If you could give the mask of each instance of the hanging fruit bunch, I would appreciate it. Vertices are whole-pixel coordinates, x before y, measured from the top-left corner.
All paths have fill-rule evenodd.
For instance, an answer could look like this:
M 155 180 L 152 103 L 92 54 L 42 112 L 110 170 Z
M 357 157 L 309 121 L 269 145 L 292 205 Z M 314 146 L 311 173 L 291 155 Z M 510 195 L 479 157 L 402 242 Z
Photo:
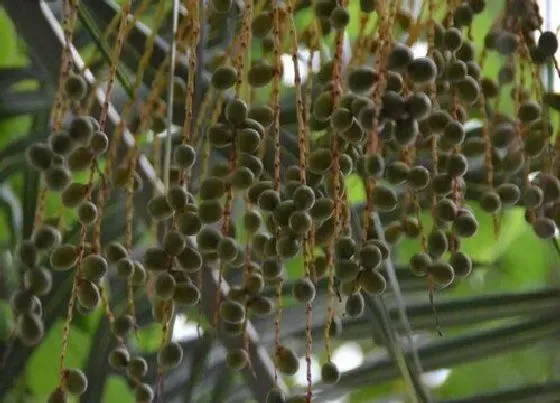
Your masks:
M 359 0 L 359 14 L 353 15 L 346 0 L 315 0 L 311 2 L 211 0 L 207 2 L 186 1 L 169 53 L 157 67 L 147 95 L 139 95 L 155 43 L 156 29 L 151 33 L 132 83 L 129 100 L 109 131 L 111 91 L 115 86 L 122 46 L 141 11 L 131 12 L 131 1 L 125 1 L 113 30 L 109 75 L 100 100 L 98 84 L 78 67 L 69 51 L 78 6 L 68 5 L 64 19 L 66 45 L 61 60 L 61 76 L 49 140 L 28 147 L 28 164 L 42 174 L 42 189 L 32 238 L 22 242 L 18 253 L 24 270 L 24 287 L 12 296 L 18 338 L 27 346 L 38 344 L 44 334 L 41 299 L 52 289 L 52 271 L 70 273 L 73 282 L 62 339 L 59 387 L 51 394 L 49 402 L 66 402 L 68 395 L 81 395 L 88 387 L 87 377 L 78 369 L 66 368 L 65 357 L 73 314 L 104 310 L 117 345 L 108 358 L 111 367 L 129 377 L 137 402 L 153 401 L 154 388 L 143 382 L 149 368 L 146 360 L 129 352 L 126 338 L 137 330 L 135 303 L 143 289 L 151 301 L 154 320 L 162 325 L 162 338 L 157 360 L 159 379 L 183 360 L 182 346 L 171 339 L 174 313 L 202 303 L 213 307 L 207 330 L 243 340 L 242 346 L 228 350 L 226 363 L 233 371 L 252 370 L 248 328 L 252 318 L 274 314 L 274 347 L 270 352 L 276 372 L 291 376 L 300 369 L 297 355 L 280 337 L 287 261 L 298 256 L 303 260 L 296 280 L 291 282 L 290 296 L 306 313 L 307 390 L 301 401 L 312 400 L 311 354 L 320 348 L 312 345 L 311 329 L 312 313 L 323 318 L 326 359 L 320 371 L 323 383 L 336 384 L 341 374 L 331 359 L 331 340 L 341 314 L 355 319 L 364 313 L 365 299 L 397 286 L 391 279 L 391 250 L 404 238 L 417 240 L 419 250 L 408 261 L 413 275 L 424 277 L 429 295 L 470 275 L 474 264 L 461 247 L 462 240 L 475 236 L 480 225 L 473 206 L 492 216 L 497 234 L 503 209 L 516 205 L 525 207 L 527 221 L 541 239 L 553 238 L 560 222 L 560 186 L 557 156 L 560 143 L 552 144 L 551 109 L 560 109 L 560 98 L 545 91 L 540 79 L 541 69 L 553 65 L 559 42 L 553 32 L 539 32 L 542 21 L 534 1 L 509 0 L 485 36 L 483 50 L 474 47 L 471 24 L 485 9 L 485 0 L 424 0 L 423 12 L 416 16 L 397 1 Z M 126 229 L 123 239 L 104 244 L 101 236 L 108 199 L 114 194 L 125 195 Z M 146 207 L 152 221 L 151 243 L 139 256 L 133 243 L 135 198 L 145 197 L 147 187 L 151 194 Z M 203 35 L 216 36 L 233 16 L 234 32 L 226 49 L 202 53 Z M 106 279 L 114 273 L 127 289 L 126 308 L 117 308 L 111 301 Z M 80 227 L 78 239 L 66 237 L 62 217 L 66 210 L 75 211 Z M 358 177 L 367 194 L 362 205 L 351 204 L 349 177 Z M 321 279 L 328 283 L 328 309 L 324 313 L 313 309 Z M 45 194 L 59 194 L 61 210 L 51 217 L 45 213 Z M 496 80 L 485 75 L 484 66 L 489 56 L 496 56 L 502 63 Z M 510 85 L 514 114 L 500 108 L 503 86 Z M 286 402 L 282 386 L 270 390 L 266 402 Z M 185 56 L 188 72 L 185 78 L 176 74 L 176 57 Z M 138 144 L 147 131 L 154 134 L 153 147 L 146 151 Z M 294 23 L 299 12 L 312 14 L 309 25 L 301 28 Z M 155 9 L 156 25 L 164 21 L 164 0 Z M 216 281 L 215 296 L 202 291 L 206 281 Z M 288 70 L 294 74 L 293 89 L 284 82 Z M 145 162 L 154 167 L 155 177 L 146 177 Z M 426 52 L 414 52 L 414 43 L 426 43 Z M 358 35 L 349 34 L 350 23 L 359 26 Z M 473 130 L 466 124 L 475 118 L 481 126 Z M 179 104 L 185 116 L 173 118 Z M 99 101 L 101 110 L 93 112 L 91 106 Z

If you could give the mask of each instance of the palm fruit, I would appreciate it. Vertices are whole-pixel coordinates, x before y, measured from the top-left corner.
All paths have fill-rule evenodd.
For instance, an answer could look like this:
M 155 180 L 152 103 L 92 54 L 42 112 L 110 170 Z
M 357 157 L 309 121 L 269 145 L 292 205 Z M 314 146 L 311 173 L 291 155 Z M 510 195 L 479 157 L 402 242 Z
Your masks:
M 22 343 L 26 346 L 33 346 L 39 343 L 42 338 L 44 334 L 44 328 L 43 323 L 40 317 L 34 313 L 22 313 L 17 317 L 16 322 L 16 334 Z
M 91 149 L 95 156 L 100 156 L 106 153 L 108 149 L 109 144 L 109 140 L 106 134 L 97 130 L 90 138 L 89 143 L 89 148 Z
M 78 249 L 74 246 L 70 244 L 63 244 L 58 246 L 51 252 L 50 257 L 50 262 L 51 266 L 54 270 L 58 270 L 62 271 L 67 270 L 73 267 L 77 263 L 78 257 Z
M 364 299 L 361 293 L 357 292 L 349 295 L 346 302 L 345 306 L 345 310 L 349 317 L 356 318 L 362 315 L 364 310 Z
M 471 258 L 462 251 L 456 251 L 451 255 L 449 263 L 452 266 L 455 276 L 460 277 L 467 277 L 472 271 L 473 266 Z
M 175 369 L 182 361 L 183 357 L 183 349 L 178 343 L 174 342 L 170 342 L 165 344 L 158 353 L 157 358 L 158 362 L 161 366 L 167 370 Z
M 234 98 L 229 101 L 226 107 L 225 111 L 226 117 L 229 122 L 234 125 L 239 125 L 247 119 L 248 115 L 248 107 L 245 101 L 239 98 Z
M 85 375 L 81 370 L 77 369 L 64 369 L 62 376 L 62 381 L 61 385 L 64 390 L 69 393 L 75 396 L 79 396 L 83 394 L 86 390 L 88 386 L 88 381 Z
M 537 45 L 538 49 L 542 52 L 547 56 L 551 57 L 555 55 L 555 54 L 558 49 L 558 41 L 555 33 L 550 31 L 545 31 L 540 34 Z
M 329 361 L 322 365 L 321 370 L 321 379 L 324 383 L 329 384 L 333 384 L 337 383 L 340 378 L 340 372 L 337 367 L 333 362 Z
M 333 112 L 334 105 L 333 102 L 333 96 L 331 91 L 326 91 L 321 93 L 314 102 L 312 111 L 315 118 L 319 121 L 327 121 L 330 117 Z
M 358 278 L 358 283 L 363 290 L 369 294 L 374 295 L 378 295 L 384 292 L 386 288 L 387 284 L 386 279 L 376 270 L 370 269 L 366 269 L 359 272 Z
M 245 318 L 245 309 L 242 305 L 237 302 L 231 301 L 223 301 L 220 305 L 219 311 L 221 319 L 228 323 L 235 324 L 242 323 Z
M 269 63 L 265 60 L 259 60 L 252 65 L 248 72 L 247 78 L 248 82 L 252 87 L 257 88 L 261 88 L 267 85 L 273 79 L 274 75 L 274 66 Z
M 166 272 L 162 272 L 157 275 L 154 282 L 154 289 L 155 295 L 159 298 L 163 300 L 168 300 L 172 298 L 174 294 L 176 286 L 176 282 L 173 276 Z
M 387 64 L 388 68 L 393 71 L 401 72 L 405 70 L 407 66 L 411 63 L 414 57 L 413 53 L 408 47 L 401 44 L 396 44 L 391 50 L 388 55 Z
M 299 278 L 293 283 L 292 293 L 296 301 L 302 303 L 310 303 L 314 300 L 316 292 L 312 281 L 308 278 Z
M 105 251 L 105 255 L 109 263 L 115 263 L 119 260 L 128 256 L 128 253 L 125 247 L 118 242 L 114 241 L 107 245 Z
M 350 90 L 357 93 L 366 92 L 370 91 L 374 84 L 378 79 L 378 73 L 370 67 L 361 67 L 353 69 L 349 74 L 348 77 L 348 86 Z
M 330 15 L 330 22 L 333 28 L 338 31 L 343 31 L 350 22 L 350 14 L 346 8 L 341 6 L 336 6 L 332 11 Z
M 226 90 L 230 88 L 234 85 L 237 80 L 238 74 L 237 70 L 232 67 L 228 66 L 221 66 L 216 69 L 212 74 L 211 83 L 213 87 L 217 89 L 222 91 Z
M 203 227 L 197 235 L 197 243 L 200 251 L 204 252 L 208 252 L 217 251 L 220 242 L 222 238 L 221 232 L 214 228 L 208 227 Z
M 127 365 L 127 373 L 129 377 L 135 380 L 139 380 L 143 378 L 146 374 L 148 369 L 148 365 L 145 359 L 139 356 L 137 357 L 132 357 L 129 361 Z
M 236 371 L 239 371 L 243 369 L 248 365 L 249 361 L 249 355 L 245 349 L 239 348 L 240 349 L 235 349 L 228 351 L 226 359 L 226 363 L 229 369 Z
M 18 247 L 18 259 L 25 267 L 30 268 L 35 268 L 37 261 L 38 249 L 32 241 L 28 240 L 24 240 Z
M 52 152 L 57 155 L 65 157 L 72 151 L 74 144 L 73 140 L 68 134 L 64 133 L 54 133 L 49 136 L 48 142 L 49 140 L 49 145 Z
M 74 173 L 84 171 L 89 169 L 94 160 L 95 156 L 93 152 L 89 147 L 82 146 L 74 149 L 70 154 L 67 161 L 69 170 Z
M 77 295 L 79 303 L 84 307 L 90 309 L 94 309 L 99 305 L 101 297 L 100 295 L 99 288 L 95 284 L 88 280 L 82 279 L 78 285 L 78 290 Z
M 82 260 L 81 269 L 81 274 L 87 279 L 93 282 L 97 281 L 104 277 L 107 273 L 108 269 L 108 264 L 106 259 L 100 255 L 93 254 L 86 257 Z
M 413 274 L 419 277 L 423 277 L 427 275 L 428 269 L 432 264 L 432 258 L 427 253 L 423 252 L 416 252 L 409 260 L 409 265 Z
M 427 249 L 431 257 L 435 259 L 439 258 L 447 251 L 448 247 L 448 242 L 447 237 L 444 231 L 440 230 L 433 230 L 427 237 Z
M 47 270 L 43 268 L 38 267 L 28 269 L 24 272 L 24 276 L 23 280 L 25 288 L 34 295 L 39 296 L 43 296 L 49 293 L 51 289 L 52 285 L 52 277 L 51 273 Z
M 522 198 L 524 205 L 529 209 L 533 209 L 539 207 L 543 203 L 544 199 L 544 194 L 541 188 L 536 185 L 530 185 L 526 187 L 523 193 Z
M 299 368 L 299 362 L 298 358 L 292 350 L 284 346 L 281 345 L 277 347 L 275 354 L 277 369 L 282 373 L 288 375 L 294 375 Z
M 456 235 L 460 237 L 468 238 L 473 236 L 477 232 L 479 224 L 472 213 L 458 212 L 457 217 L 453 223 L 453 228 Z
M 173 162 L 179 167 L 183 169 L 187 169 L 191 168 L 194 164 L 196 156 L 196 152 L 192 146 L 186 144 L 183 144 L 176 146 L 173 152 Z
M 122 371 L 126 370 L 130 358 L 128 351 L 124 348 L 120 347 L 112 350 L 109 354 L 108 360 L 111 367 L 118 371 Z
M 359 252 L 360 263 L 362 267 L 370 269 L 377 269 L 380 265 L 382 261 L 382 253 L 379 247 L 373 244 L 367 244 L 362 246 Z
M 60 388 L 56 388 L 56 389 L 52 391 L 49 397 L 47 402 L 50 403 L 68 403 L 68 397 L 65 391 Z
M 153 401 L 154 397 L 154 393 L 152 389 L 148 384 L 144 383 L 139 383 L 135 386 L 134 391 L 134 398 L 136 403 L 150 403 Z
M 509 183 L 503 183 L 496 188 L 496 192 L 498 193 L 500 200 L 503 205 L 513 205 L 517 203 L 521 197 L 521 193 L 519 188 L 517 185 Z
M 65 83 L 65 93 L 71 100 L 76 101 L 81 101 L 86 96 L 88 88 L 87 87 L 87 83 L 84 78 L 79 75 L 74 73 L 70 73 Z
M 97 208 L 95 204 L 89 201 L 84 201 L 79 204 L 77 209 L 78 217 L 82 225 L 88 226 L 94 223 L 97 219 L 98 215 Z
M 148 210 L 151 216 L 154 220 L 161 221 L 168 219 L 173 214 L 173 210 L 171 206 L 167 200 L 166 195 L 162 194 L 159 194 L 152 197 L 148 203 Z
M 500 197 L 498 193 L 494 191 L 488 191 L 483 193 L 480 199 L 480 205 L 483 210 L 488 213 L 493 214 L 497 213 L 501 208 L 501 202 Z
M 410 80 L 415 83 L 420 84 L 433 81 L 436 77 L 437 69 L 434 61 L 428 58 L 419 58 L 410 62 L 407 67 L 407 73 Z
M 174 302 L 181 305 L 186 306 L 191 306 L 196 304 L 199 302 L 201 295 L 200 291 L 194 284 L 188 283 L 186 284 L 178 284 L 175 289 L 173 297 Z
M 435 284 L 441 287 L 447 287 L 453 282 L 454 278 L 454 274 L 453 267 L 449 264 L 442 262 L 433 262 L 428 268 L 428 273 L 430 277 Z
M 63 191 L 70 185 L 71 179 L 71 174 L 67 168 L 60 166 L 53 165 L 48 168 L 43 174 L 44 181 L 49 190 L 54 191 Z
M 134 272 L 134 263 L 131 259 L 127 258 L 122 258 L 116 262 L 116 272 L 119 277 L 124 278 L 128 278 L 132 276 Z
M 555 234 L 557 229 L 554 221 L 547 218 L 542 217 L 536 219 L 533 223 L 533 228 L 537 236 L 542 239 L 548 239 L 553 238 Z
M 279 389 L 274 388 L 270 390 L 269 390 L 266 397 L 266 403 L 286 403 L 286 398 L 283 392 Z
M 36 312 L 41 303 L 38 297 L 32 294 L 30 290 L 18 290 L 11 296 L 10 300 L 10 304 L 12 308 L 13 313 L 16 315 L 27 313 L 31 314 Z
M 42 172 L 47 170 L 52 165 L 53 157 L 54 157 L 53 153 L 48 145 L 41 143 L 35 143 L 28 147 L 26 151 L 26 159 L 29 165 L 34 169 Z
M 378 184 L 372 190 L 371 199 L 374 207 L 379 211 L 384 212 L 388 212 L 392 211 L 396 209 L 399 203 L 397 195 L 394 190 L 384 185 Z
M 265 105 L 252 105 L 249 110 L 248 117 L 257 121 L 264 127 L 269 127 L 273 122 L 274 114 L 273 110 L 269 106 Z

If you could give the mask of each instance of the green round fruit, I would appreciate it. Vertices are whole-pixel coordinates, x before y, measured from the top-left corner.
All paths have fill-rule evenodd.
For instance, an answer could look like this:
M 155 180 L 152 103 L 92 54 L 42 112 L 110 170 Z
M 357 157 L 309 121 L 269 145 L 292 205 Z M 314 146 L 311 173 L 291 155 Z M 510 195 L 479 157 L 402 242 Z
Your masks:
M 163 300 L 168 300 L 172 298 L 174 294 L 176 286 L 176 282 L 173 276 L 166 272 L 161 272 L 163 273 L 158 274 L 154 282 L 154 289 L 155 295 L 159 298 Z
M 228 351 L 226 359 L 226 363 L 229 369 L 236 371 L 240 371 L 248 366 L 249 360 L 249 355 L 245 349 L 239 348 L 240 349 L 235 349 Z
M 213 87 L 220 91 L 224 91 L 230 88 L 235 84 L 237 80 L 238 74 L 237 70 L 232 67 L 228 66 L 221 66 L 216 69 L 212 74 L 211 83 Z
M 409 260 L 409 265 L 413 274 L 419 277 L 423 277 L 427 275 L 429 267 L 431 266 L 433 262 L 431 257 L 426 253 L 421 251 L 414 254 Z
M 124 246 L 120 242 L 113 241 L 107 245 L 105 251 L 105 255 L 109 263 L 113 264 L 123 258 L 128 257 L 128 252 Z
M 79 204 L 77 209 L 78 217 L 82 225 L 86 226 L 90 226 L 97 220 L 98 214 L 97 206 L 90 201 L 84 201 Z
M 315 297 L 316 293 L 315 287 L 312 281 L 308 278 L 298 278 L 294 283 L 292 289 L 292 294 L 294 298 L 297 302 L 307 304 L 312 303 Z
M 39 296 L 43 296 L 47 295 L 50 291 L 52 287 L 52 277 L 51 273 L 47 270 L 43 268 L 38 267 L 28 269 L 24 272 L 24 276 L 23 280 L 25 288 L 34 295 Z
M 112 350 L 109 354 L 108 360 L 111 367 L 118 371 L 122 371 L 126 370 L 130 358 L 128 351 L 124 348 L 120 347 Z
M 174 342 L 170 342 L 165 344 L 158 353 L 157 359 L 159 364 L 166 370 L 170 370 L 178 367 L 182 361 L 183 357 L 183 349 L 178 343 Z
M 245 319 L 245 308 L 240 303 L 233 301 L 223 301 L 220 305 L 219 312 L 222 320 L 227 323 L 233 324 L 237 324 L 242 323 Z
M 45 183 L 49 190 L 58 192 L 63 191 L 70 185 L 72 177 L 70 171 L 66 168 L 62 166 L 55 166 L 53 165 L 44 172 L 43 176 Z
M 63 244 L 58 246 L 51 252 L 50 257 L 50 261 L 51 267 L 55 270 L 60 271 L 64 271 L 69 269 L 75 266 L 77 262 L 79 253 L 78 249 L 74 246 L 70 244 Z
M 294 375 L 299 368 L 299 362 L 298 358 L 294 352 L 290 349 L 282 345 L 277 347 L 275 354 L 276 362 L 277 369 L 282 373 L 288 375 Z
M 321 379 L 324 383 L 329 384 L 334 384 L 338 382 L 340 378 L 340 372 L 336 365 L 330 361 L 325 363 L 324 363 L 321 369 Z
M 385 290 L 387 286 L 387 282 L 385 278 L 376 270 L 370 269 L 365 269 L 360 272 L 358 276 L 358 283 L 362 289 L 366 292 L 371 295 L 378 295 L 382 294 Z
M 106 259 L 100 255 L 93 254 L 88 256 L 87 256 L 82 260 L 81 269 L 81 274 L 87 279 L 93 282 L 97 282 L 107 274 L 108 270 L 108 263 Z
M 82 279 L 79 284 L 78 287 L 77 297 L 80 304 L 84 307 L 90 309 L 95 309 L 100 303 L 101 298 L 99 289 L 97 285 L 86 279 Z
M 352 318 L 356 318 L 360 317 L 363 313 L 364 309 L 364 303 L 365 305 L 364 299 L 361 293 L 357 292 L 349 295 L 346 302 L 345 306 L 345 310 L 347 315 Z
M 194 149 L 191 145 L 185 144 L 181 144 L 174 148 L 173 155 L 173 162 L 178 166 L 183 169 L 189 169 L 194 165 L 196 157 L 196 153 Z
M 86 376 L 81 370 L 77 369 L 64 369 L 62 376 L 62 381 L 61 385 L 64 390 L 69 393 L 75 396 L 79 396 L 83 394 L 86 390 L 88 386 L 88 381 Z
M 41 143 L 35 143 L 28 147 L 26 151 L 26 158 L 27 162 L 31 167 L 37 171 L 45 172 L 44 171 L 51 167 L 54 155 L 49 146 L 45 144 Z

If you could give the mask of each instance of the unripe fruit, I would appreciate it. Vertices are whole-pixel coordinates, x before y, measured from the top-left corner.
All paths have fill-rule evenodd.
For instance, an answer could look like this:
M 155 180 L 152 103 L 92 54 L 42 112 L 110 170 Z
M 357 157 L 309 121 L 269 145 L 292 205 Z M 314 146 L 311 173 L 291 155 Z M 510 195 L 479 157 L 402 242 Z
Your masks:
M 108 270 L 108 265 L 107 260 L 103 257 L 99 255 L 92 254 L 92 255 L 87 256 L 82 260 L 81 271 L 82 275 L 87 279 L 95 282 L 99 280 L 105 276 Z
M 219 90 L 223 91 L 228 89 L 232 87 L 235 83 L 237 79 L 238 74 L 237 70 L 229 66 L 223 66 L 218 68 L 212 73 L 211 83 L 213 87 Z
M 43 268 L 32 268 L 26 270 L 24 274 L 24 282 L 25 288 L 35 295 L 39 296 L 43 296 L 49 293 L 51 289 L 52 285 L 52 278 L 51 273 L 47 270 Z
M 79 303 L 84 307 L 90 309 L 95 309 L 99 305 L 101 297 L 98 287 L 90 281 L 82 278 L 78 286 L 78 290 L 77 295 Z
M 97 220 L 98 214 L 97 206 L 93 203 L 89 201 L 83 201 L 78 207 L 78 217 L 82 225 L 87 226 L 93 224 Z
M 183 349 L 179 344 L 174 342 L 166 343 L 159 352 L 157 358 L 158 362 L 164 369 L 169 370 L 176 368 L 182 361 L 183 357 Z
M 229 369 L 236 371 L 239 371 L 245 368 L 248 364 L 249 360 L 249 356 L 246 350 L 241 348 L 239 349 L 235 349 L 227 352 L 226 363 Z
M 335 384 L 340 378 L 340 372 L 337 367 L 333 362 L 329 361 L 329 362 L 324 363 L 321 369 L 321 379 L 324 383 L 329 384 Z
M 75 396 L 79 396 L 83 394 L 86 390 L 88 386 L 88 381 L 85 375 L 81 370 L 77 369 L 65 369 L 62 376 L 62 382 L 61 387 L 67 392 Z
M 298 358 L 292 350 L 284 346 L 278 346 L 278 347 L 275 353 L 276 361 L 278 370 L 284 374 L 289 375 L 294 375 L 299 368 L 299 362 Z
M 114 348 L 109 354 L 108 360 L 111 367 L 116 370 L 121 371 L 126 370 L 129 360 L 129 355 L 128 351 L 124 348 Z
M 360 317 L 363 313 L 364 309 L 364 299 L 361 293 L 357 292 L 349 295 L 345 305 L 346 312 L 349 317 L 354 318 Z
M 138 383 L 134 389 L 134 398 L 136 403 L 150 403 L 153 401 L 154 397 L 154 393 L 152 389 L 148 384 L 144 383 Z
M 233 324 L 242 323 L 245 318 L 245 308 L 240 304 L 236 302 L 232 301 L 223 301 L 220 306 L 220 316 L 223 321 Z
M 65 85 L 65 90 L 66 94 L 71 100 L 76 101 L 81 101 L 86 96 L 88 88 L 87 87 L 87 83 L 84 78 L 72 72 L 67 79 Z
M 78 257 L 78 249 L 74 246 L 70 244 L 64 244 L 55 248 L 51 253 L 50 257 L 50 261 L 51 267 L 55 270 L 62 271 L 67 270 L 73 267 L 77 263 Z
M 174 294 L 176 286 L 176 282 L 173 276 L 165 272 L 158 274 L 155 280 L 154 285 L 154 290 L 157 297 L 163 300 L 167 300 L 172 298 Z
M 18 337 L 24 345 L 29 347 L 38 344 L 42 338 L 44 333 L 44 327 L 40 317 L 32 313 L 23 313 L 18 316 L 16 322 L 16 333 Z
M 295 281 L 292 289 L 292 293 L 296 301 L 302 303 L 311 303 L 314 299 L 316 294 L 315 287 L 312 281 L 308 278 L 300 278 Z

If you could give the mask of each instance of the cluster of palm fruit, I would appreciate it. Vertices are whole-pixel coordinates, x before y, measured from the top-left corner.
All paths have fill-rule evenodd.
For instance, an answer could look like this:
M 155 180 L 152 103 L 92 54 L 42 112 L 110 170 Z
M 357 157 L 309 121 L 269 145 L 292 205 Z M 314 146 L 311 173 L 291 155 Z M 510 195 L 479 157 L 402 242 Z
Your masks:
M 309 116 L 300 103 L 296 106 L 313 137 L 297 144 L 302 163 L 281 168 L 281 175 L 267 171 L 262 161 L 274 134 L 280 135 L 276 105 L 245 101 L 233 88 L 245 79 L 252 92 L 276 84 L 282 70 L 275 60 L 287 31 L 274 32 L 274 12 L 281 26 L 290 22 L 287 5 L 268 5 L 251 19 L 249 30 L 262 44 L 265 57 L 243 68 L 223 51 L 209 61 L 212 88 L 228 99 L 222 118 L 205 126 L 202 135 L 212 150 L 229 156 L 227 163 L 211 163 L 204 178 L 191 178 L 195 164 L 202 159 L 193 146 L 184 142 L 173 149 L 168 189 L 151 197 L 147 208 L 153 220 L 167 227 L 160 244 L 148 247 L 140 260 L 133 259 L 125 246 L 114 240 L 99 251 L 86 242 L 75 245 L 64 242 L 57 222 L 45 220 L 20 247 L 20 260 L 25 269 L 24 288 L 13 295 L 12 304 L 17 321 L 17 335 L 25 345 L 37 345 L 43 334 L 41 297 L 49 293 L 53 279 L 46 265 L 57 272 L 75 269 L 77 310 L 86 315 L 102 305 L 102 283 L 110 270 L 136 287 L 146 287 L 152 302 L 154 320 L 167 326 L 176 309 L 191 307 L 214 295 L 200 295 L 201 271 L 219 266 L 220 276 L 232 272 L 243 273 L 241 284 L 232 284 L 217 308 L 218 331 L 233 337 L 243 335 L 250 315 L 265 316 L 276 312 L 275 301 L 264 295 L 265 289 L 282 285 L 286 260 L 302 255 L 309 270 L 292 284 L 293 300 L 309 307 L 315 300 L 317 279 L 335 280 L 345 299 L 345 315 L 354 318 L 364 313 L 364 292 L 375 296 L 384 292 L 388 284 L 383 270 L 393 247 L 404 238 L 419 239 L 420 249 L 408 262 L 413 273 L 442 288 L 472 273 L 472 260 L 461 249 L 461 239 L 474 237 L 480 224 L 465 199 L 476 199 L 482 210 L 497 217 L 505 206 L 524 205 L 527 219 L 541 239 L 553 237 L 560 223 L 560 183 L 550 142 L 551 130 L 547 107 L 560 107 L 560 100 L 551 95 L 535 101 L 531 89 L 524 87 L 517 70 L 550 63 L 559 46 L 555 33 L 543 31 L 536 42 L 532 35 L 542 24 L 534 3 L 508 0 L 510 15 L 485 36 L 484 52 L 497 51 L 506 61 L 495 80 L 484 76 L 468 33 L 474 17 L 485 9 L 485 0 L 450 1 L 444 21 L 426 23 L 427 55 L 416 58 L 408 45 L 392 39 L 393 23 L 408 27 L 415 22 L 407 13 L 370 0 L 360 0 L 361 15 L 379 14 L 382 36 L 376 39 L 343 70 L 339 54 L 323 63 L 315 76 Z M 47 142 L 31 145 L 27 154 L 30 165 L 40 172 L 47 190 L 60 193 L 62 206 L 75 210 L 84 230 L 101 220 L 92 197 L 94 184 L 73 182 L 73 173 L 98 170 L 97 160 L 108 151 L 109 140 L 94 117 L 76 116 L 63 131 L 51 134 Z M 131 312 L 111 317 L 112 330 L 119 343 L 109 356 L 110 367 L 127 375 L 134 386 L 137 402 L 151 402 L 155 394 L 143 380 L 148 368 L 144 358 L 130 355 L 124 339 L 137 328 Z M 342 34 L 351 21 L 344 1 L 316 0 L 314 10 L 321 35 Z M 357 173 L 367 189 L 365 212 L 358 221 L 363 225 L 363 237 L 349 228 L 350 216 L 357 214 L 348 201 L 346 178 Z M 53 392 L 49 402 L 65 402 L 68 394 L 79 395 L 87 389 L 87 377 L 79 370 L 62 368 L 60 387 Z M 140 189 L 141 179 L 127 160 L 112 170 L 109 187 Z M 277 342 L 273 353 L 277 370 L 290 376 L 300 368 L 296 352 Z M 184 356 L 179 343 L 165 341 L 158 355 L 158 364 L 164 371 L 178 367 Z M 490 111 L 490 105 L 499 99 L 501 86 L 512 83 L 516 116 Z M 89 91 L 83 78 L 72 73 L 65 86 L 67 100 L 79 104 Z M 227 365 L 235 371 L 251 367 L 248 350 L 239 347 L 227 353 Z M 239 240 L 232 211 L 232 200 L 243 199 L 246 207 L 240 222 L 247 237 L 246 245 Z M 235 12 L 231 0 L 211 0 L 208 9 L 210 20 Z M 469 165 L 483 158 L 483 185 L 471 191 L 468 176 L 476 171 Z M 328 360 L 320 369 L 323 382 L 333 384 L 341 377 L 335 364 Z M 393 218 L 380 232 L 371 219 L 375 211 Z M 433 225 L 426 233 L 420 215 L 421 209 L 432 209 Z M 467 132 L 464 124 L 474 116 L 482 119 L 483 129 Z M 271 389 L 267 402 L 286 402 L 281 390 Z M 305 32 L 300 39 L 307 47 L 314 44 L 318 33 Z M 156 116 L 153 120 L 154 131 L 163 132 L 166 121 Z M 330 336 L 337 332 L 337 321 L 327 323 Z M 185 82 L 181 82 L 181 95 L 187 94 Z M 542 171 L 530 179 L 531 170 Z

